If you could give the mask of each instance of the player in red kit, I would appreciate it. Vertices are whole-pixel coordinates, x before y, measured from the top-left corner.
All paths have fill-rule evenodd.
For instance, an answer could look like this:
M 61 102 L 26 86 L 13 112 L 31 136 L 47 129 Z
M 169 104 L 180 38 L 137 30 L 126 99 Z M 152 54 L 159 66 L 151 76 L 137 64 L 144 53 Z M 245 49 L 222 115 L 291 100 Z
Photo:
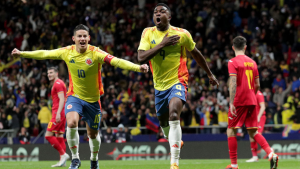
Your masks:
M 48 77 L 49 79 L 53 84 L 51 92 L 52 99 L 53 103 L 52 110 L 52 118 L 49 123 L 48 126 L 45 136 L 45 137 L 52 146 L 59 152 L 60 156 L 60 161 L 56 164 L 51 166 L 54 167 L 60 167 L 65 166 L 66 161 L 70 158 L 68 154 L 66 152 L 66 147 L 63 135 L 65 131 L 65 127 L 66 121 L 64 108 L 65 104 L 66 91 L 66 87 L 63 81 L 58 78 L 58 71 L 56 67 L 49 67 L 48 70 Z
M 256 104 L 257 106 L 256 94 L 260 87 L 259 76 L 256 63 L 251 59 L 245 55 L 246 45 L 246 40 L 243 36 L 238 36 L 233 39 L 233 49 L 236 57 L 228 61 L 228 69 L 230 77 L 229 85 L 230 97 L 230 107 L 228 115 L 228 126 L 227 130 L 229 153 L 231 161 L 231 165 L 227 165 L 226 169 L 238 169 L 237 158 L 237 141 L 236 137 L 237 129 L 242 127 L 245 123 L 250 138 L 254 139 L 267 153 L 270 161 L 271 169 L 276 169 L 278 165 L 278 156 L 274 154 L 272 150 L 264 137 L 256 131 L 258 127 L 257 121 Z
M 257 103 L 256 109 L 258 125 L 258 133 L 260 133 L 260 135 L 263 131 L 266 119 L 265 112 L 265 104 L 264 95 L 260 92 L 262 91 L 257 91 L 256 95 Z M 249 139 L 250 139 L 251 150 L 252 154 L 252 158 L 246 161 L 247 162 L 256 162 L 258 161 L 257 150 L 258 147 L 256 141 L 250 137 Z

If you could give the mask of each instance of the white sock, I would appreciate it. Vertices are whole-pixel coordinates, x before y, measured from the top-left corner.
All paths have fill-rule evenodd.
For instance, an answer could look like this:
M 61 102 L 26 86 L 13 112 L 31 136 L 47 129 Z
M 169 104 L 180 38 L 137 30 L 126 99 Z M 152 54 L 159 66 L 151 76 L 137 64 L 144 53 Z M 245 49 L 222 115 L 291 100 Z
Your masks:
M 94 161 L 98 161 L 98 152 L 100 148 L 101 142 L 101 141 L 100 137 L 99 132 L 95 139 L 93 139 L 89 138 L 89 144 L 91 152 L 91 155 L 90 160 Z
M 178 166 L 179 164 L 180 148 L 181 146 L 182 130 L 181 131 L 180 121 L 178 120 L 174 121 L 169 121 L 170 130 L 169 131 L 169 141 L 171 153 L 171 164 L 176 163 Z
M 238 168 L 238 164 L 231 164 L 231 166 L 236 168 L 237 166 Z
M 166 126 L 168 127 L 161 127 L 163 133 L 165 138 L 168 139 L 170 128 L 170 126 Z
M 72 159 L 79 159 L 79 152 L 78 154 L 79 146 L 79 140 L 78 127 L 74 128 L 71 128 L 67 127 L 66 137 L 67 139 L 68 145 L 72 154 Z

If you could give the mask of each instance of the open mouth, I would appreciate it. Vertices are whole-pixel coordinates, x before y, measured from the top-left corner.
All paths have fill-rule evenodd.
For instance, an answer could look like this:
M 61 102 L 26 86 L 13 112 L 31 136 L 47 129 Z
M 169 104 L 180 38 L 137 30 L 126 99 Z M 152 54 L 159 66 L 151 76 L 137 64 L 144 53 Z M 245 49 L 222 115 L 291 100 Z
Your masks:
M 156 23 L 159 24 L 161 23 L 161 19 L 160 18 L 156 18 Z
M 83 47 L 87 44 L 84 42 L 80 42 L 80 46 Z

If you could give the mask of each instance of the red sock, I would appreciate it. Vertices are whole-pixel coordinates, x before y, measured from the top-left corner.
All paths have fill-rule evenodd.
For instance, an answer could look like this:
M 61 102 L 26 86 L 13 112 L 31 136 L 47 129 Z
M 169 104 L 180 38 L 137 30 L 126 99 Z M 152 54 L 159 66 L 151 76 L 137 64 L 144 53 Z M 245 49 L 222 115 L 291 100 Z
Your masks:
M 252 156 L 257 156 L 257 151 L 258 147 L 256 142 L 254 141 L 255 142 L 250 142 L 251 148 Z
M 66 152 L 66 148 L 65 139 L 62 137 L 57 137 L 57 139 L 60 144 L 60 145 L 65 152 Z
M 55 136 L 47 136 L 45 137 L 52 146 L 58 151 L 60 155 L 63 155 L 65 152 L 60 145 L 60 144 Z
M 257 133 L 254 137 L 254 140 L 260 145 L 263 150 L 264 148 L 264 150 L 267 154 L 268 156 L 272 151 L 268 143 L 264 137 L 263 135 L 262 137 L 262 135 L 258 133 L 258 135 Z
M 228 142 L 229 154 L 231 162 L 231 164 L 237 164 L 237 140 L 235 136 L 233 137 L 228 137 Z

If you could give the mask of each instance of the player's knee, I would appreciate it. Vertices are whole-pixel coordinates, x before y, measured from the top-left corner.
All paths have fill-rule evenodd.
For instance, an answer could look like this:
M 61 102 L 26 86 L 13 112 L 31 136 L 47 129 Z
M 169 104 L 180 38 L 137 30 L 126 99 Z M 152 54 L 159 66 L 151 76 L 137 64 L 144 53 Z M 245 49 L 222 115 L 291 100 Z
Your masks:
M 227 128 L 227 136 L 230 137 L 235 136 L 236 135 L 234 129 Z
M 171 112 L 169 116 L 169 121 L 172 121 L 179 120 L 179 118 L 178 113 L 174 112 Z
M 70 128 L 74 128 L 78 126 L 78 122 L 75 120 L 70 120 L 67 122 L 67 126 Z

